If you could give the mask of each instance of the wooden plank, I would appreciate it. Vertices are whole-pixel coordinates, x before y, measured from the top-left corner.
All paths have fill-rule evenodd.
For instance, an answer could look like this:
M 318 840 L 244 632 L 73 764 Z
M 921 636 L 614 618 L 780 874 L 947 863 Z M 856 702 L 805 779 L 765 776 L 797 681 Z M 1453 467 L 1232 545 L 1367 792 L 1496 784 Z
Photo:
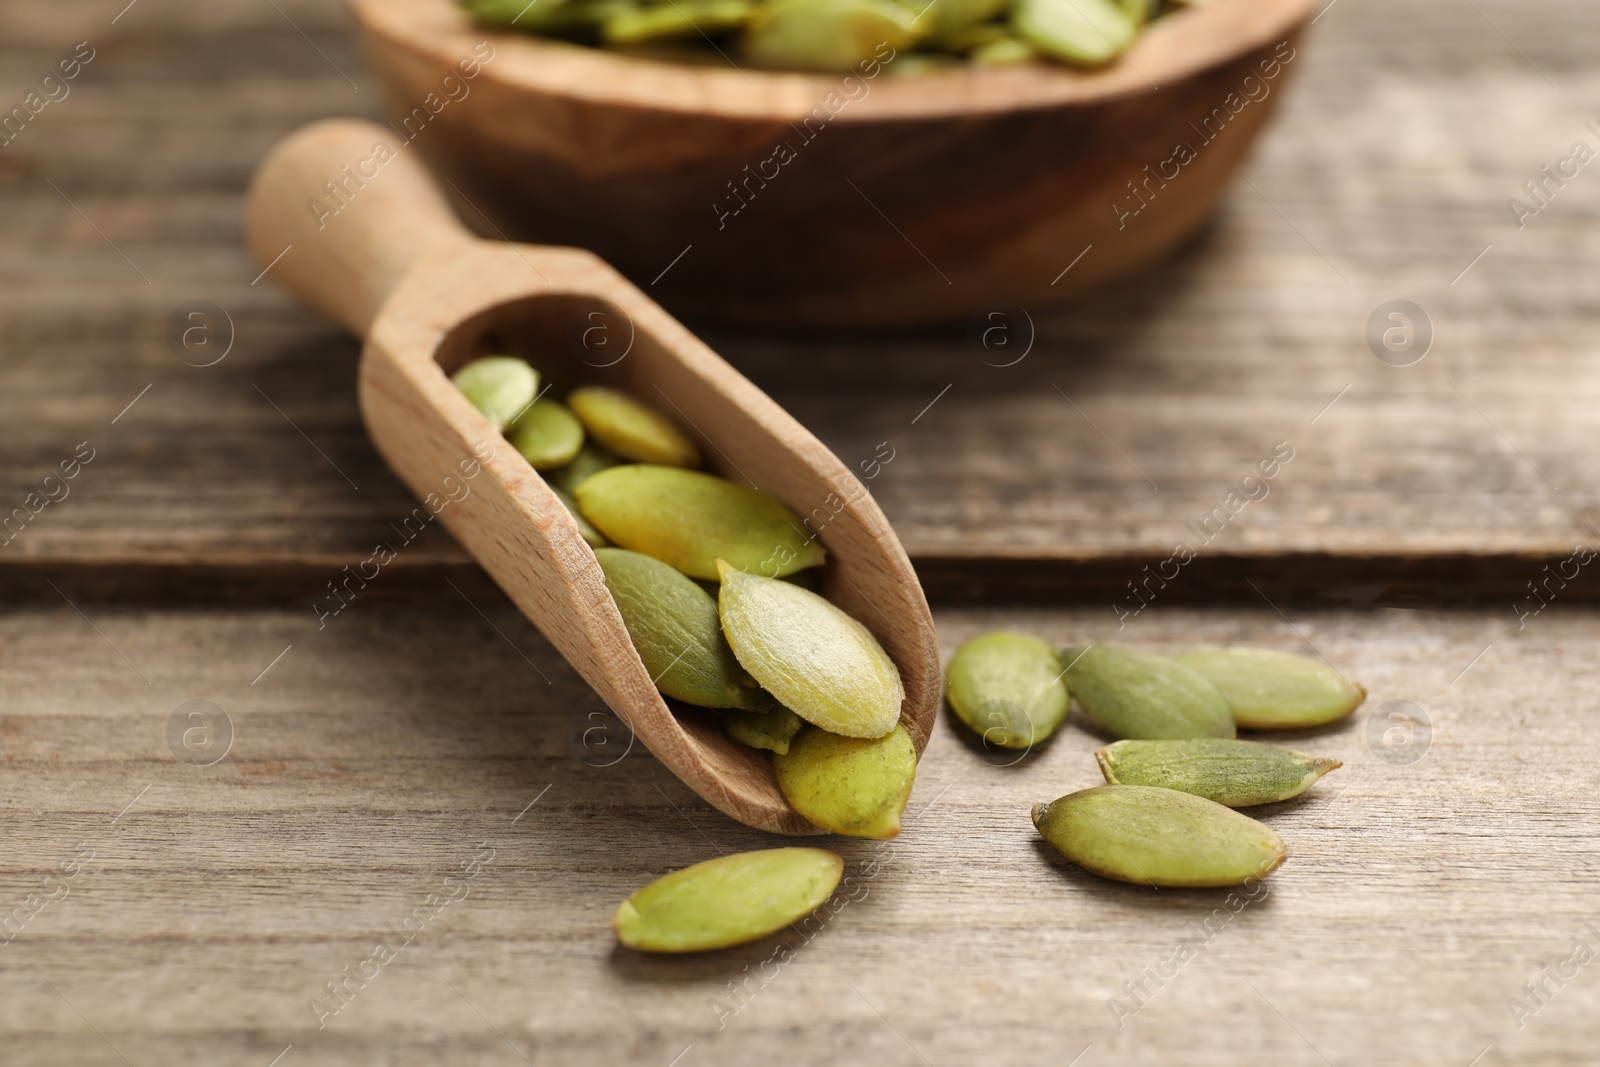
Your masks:
M 1036 345 L 1016 366 L 960 337 L 783 339 L 710 332 L 713 343 L 852 464 L 870 461 L 884 441 L 896 457 L 870 485 L 933 589 L 1097 596 L 1165 557 L 1280 440 L 1296 459 L 1199 554 L 1197 586 L 1247 596 L 1251 574 L 1284 593 L 1354 584 L 1431 585 L 1430 595 L 1520 591 L 1532 570 L 1595 538 L 1597 461 L 1588 432 L 1600 374 L 1592 344 L 1597 311 L 1580 279 L 1592 275 L 1600 186 L 1586 170 L 1519 231 L 1505 201 L 1585 133 L 1600 21 L 1591 4 L 1549 0 L 1532 19 L 1518 5 L 1483 3 L 1481 15 L 1435 0 L 1396 11 L 1373 0 L 1342 0 L 1317 25 L 1281 115 L 1208 233 L 1170 264 L 1060 315 L 1036 315 Z M 411 502 L 374 457 L 356 420 L 353 344 L 273 290 L 239 248 L 238 195 L 259 153 L 290 128 L 330 112 L 376 113 L 375 98 L 337 8 L 313 3 L 215 10 L 179 0 L 143 0 L 112 27 L 97 6 L 8 4 L 5 91 L 15 96 L 71 42 L 92 35 L 99 52 L 67 97 L 0 153 L 4 360 L 0 365 L 0 503 L 9 511 L 80 441 L 90 440 L 102 458 L 0 556 L 8 588 L 28 583 L 33 568 L 133 575 L 147 586 L 184 586 L 178 564 L 317 570 L 361 558 Z M 1416 299 L 1433 317 L 1439 340 L 1422 363 L 1401 369 L 1378 362 L 1362 340 L 1366 319 L 1383 300 Z M 237 344 L 218 366 L 183 366 L 166 342 L 168 313 L 187 300 L 212 299 L 231 315 Z M 444 539 L 414 548 L 416 566 L 453 568 L 463 556 Z
M 946 610 L 938 619 L 944 650 L 988 626 L 1026 627 L 1058 642 L 1120 640 L 1154 651 L 1233 641 L 1325 656 L 1372 691 L 1352 720 L 1292 742 L 1346 762 L 1302 800 L 1260 810 L 1294 850 L 1261 899 L 1229 915 L 1225 891 L 1146 891 L 1075 872 L 1038 843 L 1028 805 L 1095 782 L 1094 737 L 1077 717 L 1055 740 L 1009 767 L 966 742 L 945 715 L 923 762 L 906 832 L 893 844 L 835 840 L 858 892 L 811 940 L 796 932 L 707 957 L 649 960 L 614 947 L 607 923 L 615 903 L 649 878 L 692 861 L 776 842 L 711 812 L 605 716 L 598 701 L 504 600 L 453 607 L 356 606 L 319 632 L 308 612 L 44 608 L 0 614 L 1 914 L 55 892 L 0 950 L 0 1027 L 14 1063 L 249 1064 L 306 1063 L 604 1062 L 738 1064 L 775 1056 L 794 1063 L 1065 1064 L 1089 1046 L 1080 1063 L 1466 1064 L 1491 1045 L 1483 1063 L 1587 1064 L 1597 1035 L 1592 964 L 1554 984 L 1540 970 L 1596 943 L 1595 734 L 1600 678 L 1591 649 L 1600 612 L 1554 607 L 1518 632 L 1509 612 L 1153 610 L 1122 633 L 1101 611 Z M 234 728 L 231 751 L 209 768 L 180 763 L 165 734 L 176 709 L 197 698 L 224 708 Z M 1386 763 L 1382 738 L 1392 701 L 1414 701 L 1431 719 L 1432 739 L 1413 763 Z M 319 1029 L 311 1001 L 382 942 L 396 953 Z M 1519 1028 L 1507 1001 L 1543 979 L 1551 995 Z M 444 881 L 475 856 L 487 857 L 476 877 Z M 1195 958 L 1149 979 L 1186 942 Z M 84 856 L 74 877 L 46 877 Z M 1389 1021 L 1404 990 L 1404 1026 Z

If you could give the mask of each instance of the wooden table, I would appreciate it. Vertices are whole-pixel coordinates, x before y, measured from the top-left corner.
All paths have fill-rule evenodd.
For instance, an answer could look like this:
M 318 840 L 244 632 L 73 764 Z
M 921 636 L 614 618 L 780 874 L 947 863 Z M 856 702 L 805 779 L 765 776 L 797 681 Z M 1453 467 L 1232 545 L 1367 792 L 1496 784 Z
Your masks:
M 1264 812 L 1295 852 L 1259 900 L 1111 885 L 1068 868 L 1035 839 L 1027 806 L 1094 782 L 1096 737 L 1079 727 L 1004 767 L 943 724 L 922 768 L 906 833 L 891 844 L 836 842 L 862 888 L 825 927 L 694 960 L 650 960 L 616 949 L 606 924 L 615 902 L 658 872 L 771 840 L 717 816 L 649 757 L 445 536 L 419 541 L 354 606 L 319 630 L 309 601 L 412 505 L 366 444 L 353 399 L 355 344 L 272 289 L 241 250 L 238 195 L 259 154 L 289 129 L 326 114 L 376 114 L 376 98 L 337 7 L 313 0 L 0 3 L 0 102 L 9 107 L 82 40 L 94 51 L 78 78 L 0 151 L 0 513 L 77 457 L 76 477 L 0 548 L 0 828 L 0 1023 L 7 1064 L 679 1063 L 1094 1064 L 1577 1064 L 1594 1062 L 1600 990 L 1595 718 L 1600 692 L 1591 566 L 1534 615 L 1526 586 L 1600 536 L 1592 410 L 1600 391 L 1600 309 L 1590 293 L 1600 220 L 1600 175 L 1587 166 L 1519 230 L 1505 203 L 1600 121 L 1600 15 L 1583 2 L 1339 0 L 1316 25 L 1284 110 L 1209 231 L 1169 264 L 1073 310 L 1038 316 L 1035 346 L 1014 366 L 957 336 L 795 341 L 708 331 L 714 344 L 853 464 L 888 444 L 895 457 L 870 484 L 925 576 L 946 648 L 997 624 L 1157 650 L 1233 641 L 1322 655 L 1372 691 L 1353 721 L 1293 742 L 1346 762 L 1304 800 Z M 1165 560 L 1280 441 L 1294 456 L 1138 614 L 1125 586 Z M 1363 337 L 1375 308 L 1396 298 L 1425 308 L 1437 337 L 1420 363 L 1378 361 Z M 168 338 L 173 309 L 203 299 L 226 310 L 234 343 L 214 366 L 185 365 Z M 181 762 L 168 731 L 211 728 L 217 763 Z M 1420 709 L 1432 730 L 1407 733 L 1392 714 Z

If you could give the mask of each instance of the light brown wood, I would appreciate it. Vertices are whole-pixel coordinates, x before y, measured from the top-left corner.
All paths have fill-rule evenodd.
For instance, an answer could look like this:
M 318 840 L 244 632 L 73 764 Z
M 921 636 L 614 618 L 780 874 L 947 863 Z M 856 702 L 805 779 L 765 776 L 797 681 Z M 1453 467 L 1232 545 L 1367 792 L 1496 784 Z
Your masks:
M 1095 72 L 1046 64 L 901 78 L 885 73 L 825 76 L 672 64 L 477 27 L 454 0 L 348 0 L 363 32 L 368 60 L 382 80 L 392 125 L 452 181 L 489 233 L 592 249 L 680 313 L 713 320 L 780 324 L 808 329 L 961 322 L 974 313 L 1019 305 L 1042 309 L 1150 262 L 1202 224 L 1296 68 L 1298 31 L 1313 9 L 1312 0 L 1222 0 L 1158 18 L 1121 61 Z
M 828 552 L 823 592 L 877 635 L 899 668 L 907 692 L 901 717 L 920 752 L 926 744 L 939 695 L 939 666 L 928 608 L 908 559 L 862 482 L 784 411 L 590 252 L 480 242 L 459 226 L 415 158 L 396 147 L 391 133 L 366 122 L 329 121 L 306 128 L 275 148 L 255 175 L 247 206 L 250 247 L 281 283 L 367 338 L 358 375 L 363 420 L 380 454 L 423 504 L 412 525 L 419 535 L 433 513 L 664 764 L 720 810 L 754 827 L 794 834 L 819 832 L 791 809 L 775 784 L 768 756 L 731 741 L 708 716 L 679 718 L 665 705 L 629 638 L 597 562 L 567 510 L 541 478 L 452 386 L 447 375 L 477 355 L 508 351 L 524 355 L 556 380 L 604 382 L 626 390 L 664 411 L 697 439 L 715 470 L 767 492 L 795 509 Z M 328 610 L 355 596 L 404 550 L 410 538 L 402 533 L 397 545 L 336 580 Z
M 608 924 L 615 904 L 655 876 L 703 858 L 782 842 L 719 816 L 638 746 L 617 763 L 628 737 L 569 665 L 504 602 L 395 608 L 366 604 L 313 634 L 302 611 L 88 608 L 89 623 L 58 601 L 54 607 L 0 614 L 0 830 L 0 917 L 64 886 L 0 952 L 0 1024 L 7 1065 L 107 1067 L 150 1067 L 266 1067 L 292 1044 L 276 1067 L 618 1065 L 676 1067 L 879 1064 L 895 1067 L 1065 1067 L 1089 1045 L 1076 1067 L 1343 1067 L 1465 1067 L 1491 1044 L 1478 1066 L 1584 1067 L 1600 1037 L 1594 961 L 1578 969 L 1520 1029 L 1508 1004 L 1585 942 L 1596 950 L 1595 912 L 1600 612 L 1556 607 L 1521 633 L 1501 612 L 1289 611 L 1298 634 L 1270 609 L 1177 611 L 1149 617 L 1129 641 L 1152 651 L 1240 642 L 1328 657 L 1372 691 L 1348 723 L 1284 742 L 1346 763 L 1298 800 L 1257 811 L 1293 850 L 1261 900 L 1220 921 L 1227 891 L 1152 891 L 1079 873 L 1040 846 L 1028 806 L 1096 782 L 1095 737 L 1076 714 L 1054 741 L 1009 767 L 969 745 L 946 713 L 936 723 L 900 839 L 886 843 L 830 838 L 851 877 L 829 922 L 699 958 L 647 959 L 617 948 Z M 1059 642 L 1119 637 L 1100 612 L 989 609 L 937 613 L 942 650 L 990 626 L 1023 627 Z M 190 699 L 212 700 L 229 715 L 235 740 L 227 757 L 209 768 L 180 763 L 163 735 L 173 711 Z M 1369 744 L 1369 717 L 1390 700 L 1413 700 L 1431 716 L 1432 742 L 1413 764 L 1387 764 Z M 1159 986 L 1147 978 L 1209 919 L 1218 932 Z M 336 1000 L 325 987 L 357 972 L 382 940 L 396 958 Z M 84 843 L 95 850 L 76 878 L 44 880 Z M 1133 1006 L 1127 983 L 1145 983 L 1144 1006 L 1116 1027 L 1110 1001 Z M 458 877 L 483 843 L 494 851 L 475 878 Z M 396 928 L 421 907 L 422 929 L 407 945 Z M 762 966 L 788 944 L 793 962 Z

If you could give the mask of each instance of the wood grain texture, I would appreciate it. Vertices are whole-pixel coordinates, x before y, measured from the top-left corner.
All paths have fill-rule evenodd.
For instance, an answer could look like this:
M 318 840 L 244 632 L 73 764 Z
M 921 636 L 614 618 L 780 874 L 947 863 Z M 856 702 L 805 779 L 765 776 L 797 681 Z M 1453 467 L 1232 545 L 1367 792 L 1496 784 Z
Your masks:
M 1548 0 L 1534 19 L 1514 4 L 1480 3 L 1486 19 L 1450 0 L 1393 5 L 1342 0 L 1308 34 L 1297 81 L 1243 173 L 1203 235 L 1165 266 L 1037 323 L 1037 344 L 1020 364 L 957 335 L 815 340 L 708 333 L 711 343 L 858 472 L 885 440 L 896 456 L 869 485 L 929 587 L 945 597 L 980 594 L 1105 597 L 1169 555 L 1187 523 L 1201 520 L 1278 439 L 1298 450 L 1267 498 L 1244 509 L 1164 595 L 1256 597 L 1247 577 L 1274 595 L 1376 596 L 1520 594 L 1544 565 L 1593 540 L 1600 469 L 1589 432 L 1600 379 L 1592 343 L 1600 321 L 1587 287 L 1600 220 L 1600 185 L 1587 168 L 1519 231 L 1505 201 L 1586 133 L 1600 23 L 1590 4 Z M 0 510 L 8 512 L 84 439 L 100 450 L 63 503 L 51 505 L 0 551 L 4 587 L 53 597 L 35 567 L 91 585 L 113 571 L 121 584 L 217 600 L 221 573 L 281 575 L 255 591 L 307 602 L 340 567 L 365 559 L 415 501 L 383 468 L 358 422 L 355 344 L 263 282 L 240 244 L 240 193 L 262 153 L 287 130 L 324 115 L 380 109 L 341 11 L 318 1 L 200 10 L 184 0 L 143 0 L 115 24 L 91 4 L 4 5 L 3 90 L 15 97 L 84 37 L 100 49 L 71 90 L 0 152 L 0 319 L 5 351 L 0 366 Z M 1377 304 L 1401 296 L 1425 305 L 1438 328 L 1435 349 L 1414 367 L 1392 368 L 1373 359 L 1361 335 Z M 215 367 L 186 367 L 168 346 L 168 314 L 192 299 L 212 299 L 231 316 L 235 346 Z M 446 536 L 430 532 L 395 567 L 444 592 L 467 558 Z
M 314 606 L 321 622 L 341 612 L 437 518 L 662 762 L 720 810 L 753 827 L 790 834 L 818 833 L 782 796 L 766 754 L 732 741 L 711 716 L 676 716 L 635 649 L 597 560 L 565 504 L 450 382 L 448 375 L 477 357 L 508 352 L 529 358 L 552 385 L 603 384 L 640 398 L 693 437 L 712 470 L 786 504 L 828 555 L 821 576 L 823 594 L 874 633 L 895 663 L 905 695 L 899 716 L 918 751 L 925 747 L 939 698 L 939 663 L 928 606 L 903 548 L 858 478 L 805 429 L 630 283 L 590 252 L 480 241 L 462 227 L 417 158 L 400 153 L 389 130 L 348 119 L 308 125 L 274 148 L 253 178 L 247 204 L 247 236 L 258 261 L 291 291 L 366 337 L 358 374 L 363 423 L 386 462 L 422 503 L 364 563 L 335 577 Z M 628 323 L 627 347 L 586 343 L 596 323 Z
M 319 632 L 307 612 L 43 608 L 0 614 L 1 916 L 63 886 L 0 950 L 0 1019 L 8 1064 L 266 1064 L 292 1045 L 280 1064 L 636 1063 L 643 1066 L 753 1062 L 1027 1065 L 1097 1064 L 1469 1064 L 1566 1065 L 1590 1063 L 1596 1034 L 1596 963 L 1579 968 L 1519 1028 L 1506 1000 L 1572 954 L 1575 939 L 1595 948 L 1596 806 L 1597 612 L 1553 608 L 1519 632 L 1510 612 L 1161 610 L 1119 634 L 1097 610 L 940 612 L 942 651 L 988 626 L 1027 627 L 1055 641 L 1120 639 L 1154 651 L 1236 641 L 1326 657 L 1372 691 L 1351 721 L 1292 741 L 1346 763 L 1299 800 L 1259 810 L 1293 849 L 1266 896 L 1224 921 L 1226 892 L 1144 890 L 1082 875 L 1038 844 L 1028 805 L 1096 782 L 1095 737 L 1077 714 L 1057 738 L 1010 767 L 966 743 L 946 713 L 924 758 L 904 834 L 891 845 L 835 839 L 856 894 L 823 928 L 696 959 L 647 959 L 615 948 L 607 923 L 616 903 L 651 877 L 696 860 L 778 841 L 718 815 L 635 745 L 579 677 L 498 597 L 475 608 L 357 606 Z M 232 721 L 232 750 L 210 768 L 177 761 L 165 734 L 175 709 L 193 699 L 214 701 Z M 1414 701 L 1432 720 L 1427 750 L 1408 765 L 1379 759 L 1391 701 Z M 396 953 L 319 1030 L 311 1002 L 382 942 Z M 1143 981 L 1146 1004 L 1115 1027 L 1109 999 L 1135 1006 L 1124 984 Z M 1196 955 L 1158 985 L 1147 978 L 1187 940 Z M 45 880 L 83 844 L 94 852 L 75 877 Z M 489 856 L 472 879 L 459 865 Z

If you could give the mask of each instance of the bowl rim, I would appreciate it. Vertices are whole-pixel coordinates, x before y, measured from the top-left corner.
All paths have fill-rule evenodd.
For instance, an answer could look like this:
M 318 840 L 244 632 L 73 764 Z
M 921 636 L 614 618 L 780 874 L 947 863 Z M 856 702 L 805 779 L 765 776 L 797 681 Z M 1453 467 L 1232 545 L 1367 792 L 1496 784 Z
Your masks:
M 400 49 L 445 71 L 474 56 L 473 48 L 487 42 L 494 49 L 477 74 L 502 87 L 538 96 L 652 112 L 780 123 L 798 121 L 823 108 L 829 120 L 853 123 L 904 119 L 970 116 L 1050 107 L 1097 104 L 1148 93 L 1292 37 L 1309 21 L 1320 0 L 1215 0 L 1171 12 L 1152 22 L 1122 59 L 1098 70 L 1084 70 L 1044 63 L 1013 67 L 966 69 L 902 78 L 864 74 L 779 72 L 752 68 L 699 66 L 627 55 L 519 32 L 479 27 L 455 0 L 345 0 L 363 35 Z

